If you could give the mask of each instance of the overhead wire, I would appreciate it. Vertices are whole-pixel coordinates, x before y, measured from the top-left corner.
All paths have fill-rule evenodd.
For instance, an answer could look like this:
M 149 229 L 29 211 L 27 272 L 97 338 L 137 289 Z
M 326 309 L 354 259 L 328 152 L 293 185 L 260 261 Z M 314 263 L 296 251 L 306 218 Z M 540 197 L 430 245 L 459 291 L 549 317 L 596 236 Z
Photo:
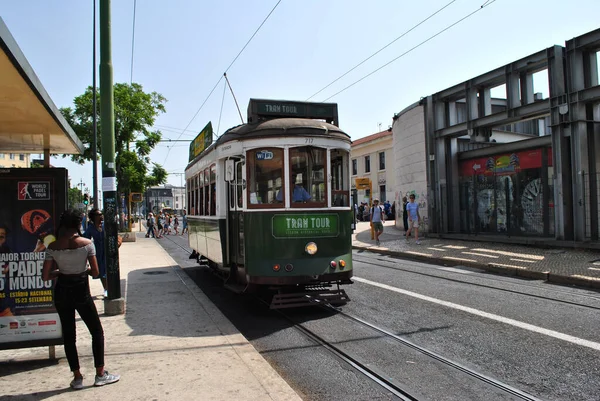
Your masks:
M 325 102 L 330 99 L 336 96 L 357 84 L 367 78 L 384 68 L 418 48 L 448 30 L 480 11 L 497 1 L 498 0 L 487 0 L 485 3 L 472 12 L 463 17 L 439 31 L 425 40 L 416 45 L 390 61 L 354 82 L 332 95 L 322 101 Z
M 226 86 L 226 82 L 223 87 L 223 91 L 222 100 L 221 104 L 219 117 L 217 129 L 216 134 L 217 138 L 218 138 L 220 130 L 220 126 L 222 115 L 223 108 L 225 95 L 227 84 Z
M 360 62 L 340 76 L 318 91 L 305 100 L 307 101 L 314 97 L 337 82 L 341 79 L 372 58 L 408 34 L 448 7 L 452 4 L 458 0 L 453 0 L 448 3 L 418 23 L 384 46 L 371 55 Z
M 282 0 L 279 0 L 264 19 L 249 39 L 224 72 L 225 75 L 229 70 L 240 56 L 245 49 L 268 19 L 272 14 Z M 178 138 L 179 139 L 195 119 L 206 103 L 211 96 L 214 91 L 224 77 L 224 75 L 220 75 L 219 79 L 212 89 L 208 95 L 184 129 Z M 163 165 L 165 164 L 170 152 L 170 148 L 165 158 Z
M 136 6 L 137 0 L 134 0 L 133 16 L 132 33 L 132 44 L 131 57 L 130 78 L 130 86 L 132 83 L 133 72 L 134 60 L 134 53 L 135 33 L 136 12 Z

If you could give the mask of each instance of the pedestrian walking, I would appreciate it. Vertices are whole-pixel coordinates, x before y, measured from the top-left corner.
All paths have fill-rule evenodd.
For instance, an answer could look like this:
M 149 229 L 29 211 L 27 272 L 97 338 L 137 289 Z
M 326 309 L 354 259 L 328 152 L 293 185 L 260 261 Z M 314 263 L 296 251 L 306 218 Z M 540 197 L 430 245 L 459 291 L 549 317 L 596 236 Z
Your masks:
M 94 278 L 99 278 L 104 289 L 104 296 L 107 297 L 107 291 L 106 268 L 105 263 L 104 240 L 104 231 L 103 222 L 104 218 L 102 212 L 96 208 L 92 208 L 88 214 L 89 221 L 90 223 L 82 236 L 91 240 L 92 240 L 96 249 L 96 257 L 99 269 L 99 276 Z
M 179 223 L 178 216 L 176 215 L 174 216 L 173 225 L 175 235 L 178 235 L 178 231 Z
M 183 212 L 182 221 L 182 231 L 181 235 L 183 235 L 186 233 L 190 234 L 189 233 L 188 228 L 188 224 L 187 217 L 185 209 Z
M 415 195 L 411 194 L 409 197 L 410 201 L 406 204 L 406 209 L 408 213 L 408 230 L 406 233 L 406 241 L 408 242 L 412 230 L 414 229 L 415 233 L 416 244 L 419 245 L 420 243 L 418 233 L 420 218 L 419 209 L 418 205 L 415 201 Z
M 151 238 L 156 238 L 155 233 L 155 223 L 153 213 L 149 213 L 148 215 L 147 222 L 147 232 L 145 236 L 147 239 L 151 236 L 153 237 Z
M 408 215 L 407 208 L 408 200 L 406 196 L 405 195 L 402 199 L 403 205 L 403 221 L 405 232 L 406 233 L 407 232 L 409 228 L 408 219 Z
M 70 384 L 71 388 L 78 390 L 83 388 L 83 376 L 80 369 L 76 344 L 76 327 L 75 310 L 86 325 L 92 337 L 92 348 L 96 373 L 94 385 L 101 386 L 119 381 L 120 375 L 110 374 L 104 367 L 104 333 L 96 307 L 90 293 L 88 274 L 98 278 L 100 273 L 96 256 L 96 248 L 91 240 L 81 236 L 80 228 L 82 220 L 79 211 L 66 211 L 61 215 L 57 233 L 57 239 L 46 248 L 42 274 L 45 281 L 56 279 L 54 291 L 54 303 L 60 318 L 65 352 L 73 378 Z M 86 268 L 89 262 L 90 269 Z
M 375 236 L 376 244 L 378 247 L 380 244 L 379 236 L 383 233 L 383 225 L 385 221 L 385 215 L 383 207 L 379 206 L 379 202 L 378 198 L 373 200 L 373 205 L 370 212 L 370 218 L 371 226 L 373 227 Z
M 158 233 L 158 237 L 156 238 L 161 238 L 163 237 L 164 227 L 165 219 L 164 221 L 164 216 L 161 211 L 161 213 L 158 216 L 157 221 Z

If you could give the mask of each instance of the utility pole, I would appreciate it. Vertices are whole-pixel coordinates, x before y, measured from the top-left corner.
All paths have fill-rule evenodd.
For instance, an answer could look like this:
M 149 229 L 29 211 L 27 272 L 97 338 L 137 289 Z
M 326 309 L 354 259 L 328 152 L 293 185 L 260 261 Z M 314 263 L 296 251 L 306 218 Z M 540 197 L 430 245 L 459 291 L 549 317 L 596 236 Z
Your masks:
M 93 208 L 98 208 L 98 182 L 97 159 L 97 95 L 96 74 L 97 70 L 96 55 L 96 0 L 93 0 L 93 92 L 92 96 L 93 110 L 93 139 L 92 143 L 93 155 L 93 181 L 92 185 L 93 195 Z
M 105 314 L 110 315 L 124 314 L 125 304 L 121 296 L 119 262 L 117 222 L 117 188 L 115 164 L 115 129 L 113 75 L 111 48 L 111 25 L 110 0 L 100 0 L 100 70 L 101 116 L 102 124 L 101 128 L 102 140 L 102 183 L 104 210 L 105 261 L 107 276 L 108 297 L 105 301 Z

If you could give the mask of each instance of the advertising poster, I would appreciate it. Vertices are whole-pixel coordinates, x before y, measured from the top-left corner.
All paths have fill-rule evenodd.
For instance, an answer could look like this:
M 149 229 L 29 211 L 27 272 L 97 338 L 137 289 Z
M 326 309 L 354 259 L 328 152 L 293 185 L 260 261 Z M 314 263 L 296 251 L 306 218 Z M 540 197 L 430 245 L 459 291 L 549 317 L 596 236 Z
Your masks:
M 0 169 L 0 338 L 0 349 L 57 344 L 62 336 L 59 317 L 53 306 L 53 282 L 41 279 L 46 246 L 53 241 L 57 220 L 66 207 L 67 171 L 61 168 L 42 169 Z

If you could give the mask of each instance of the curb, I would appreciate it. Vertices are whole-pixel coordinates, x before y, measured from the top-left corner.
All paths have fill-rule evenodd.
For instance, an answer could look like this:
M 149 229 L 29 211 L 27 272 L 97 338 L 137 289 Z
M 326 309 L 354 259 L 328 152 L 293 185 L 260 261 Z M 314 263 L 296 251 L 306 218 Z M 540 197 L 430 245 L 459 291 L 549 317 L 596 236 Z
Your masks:
M 352 245 L 353 249 L 400 257 L 404 259 L 430 263 L 438 265 L 451 266 L 463 266 L 480 269 L 500 275 L 513 276 L 524 278 L 544 281 L 557 284 L 600 289 L 600 279 L 598 278 L 579 276 L 567 276 L 553 273 L 549 271 L 535 271 L 524 268 L 511 267 L 492 263 L 473 262 L 453 260 L 430 256 L 420 255 L 399 251 L 393 251 L 385 248 L 381 248 L 374 246 L 368 246 Z

